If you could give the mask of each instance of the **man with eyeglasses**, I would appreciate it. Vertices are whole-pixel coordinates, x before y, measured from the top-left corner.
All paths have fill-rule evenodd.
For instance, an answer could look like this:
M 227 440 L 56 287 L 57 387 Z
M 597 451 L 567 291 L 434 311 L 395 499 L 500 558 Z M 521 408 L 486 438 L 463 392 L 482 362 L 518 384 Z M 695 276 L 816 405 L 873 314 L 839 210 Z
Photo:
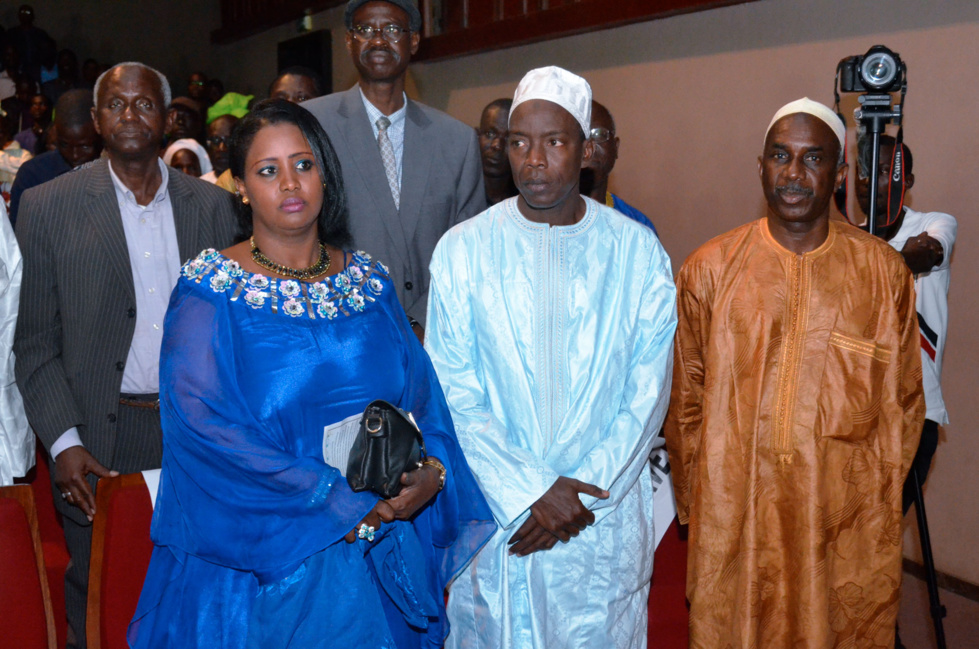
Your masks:
M 340 161 L 348 199 L 350 228 L 355 246 L 369 252 L 389 267 L 402 304 L 417 336 L 423 339 L 429 288 L 429 263 L 436 243 L 448 228 L 482 211 L 486 206 L 478 145 L 473 129 L 443 113 L 408 98 L 404 91 L 408 65 L 420 42 L 421 15 L 411 0 L 350 0 L 345 10 L 346 44 L 359 75 L 358 84 L 351 89 L 303 103 L 326 129 Z
M 230 163 L 229 154 L 229 145 L 231 133 L 238 118 L 230 114 L 226 114 L 218 117 L 207 125 L 205 147 L 214 170 L 201 176 L 202 180 L 215 184 L 231 192 L 235 191 L 229 168 Z
M 657 229 L 643 213 L 614 194 L 608 191 L 609 177 L 618 158 L 619 142 L 613 117 L 606 107 L 593 100 L 590 138 L 594 144 L 595 152 L 591 159 L 583 165 L 581 173 L 581 193 L 616 210 L 635 221 L 652 229 L 655 234 Z

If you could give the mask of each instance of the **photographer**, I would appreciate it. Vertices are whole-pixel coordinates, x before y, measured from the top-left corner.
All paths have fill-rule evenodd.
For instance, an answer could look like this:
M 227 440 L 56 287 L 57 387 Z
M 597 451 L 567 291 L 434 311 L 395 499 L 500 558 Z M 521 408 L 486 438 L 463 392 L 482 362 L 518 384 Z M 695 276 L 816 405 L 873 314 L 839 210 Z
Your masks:
M 926 405 L 926 416 L 919 445 L 911 469 L 917 474 L 920 484 L 924 484 L 938 441 L 938 426 L 949 424 L 940 386 L 941 369 L 948 322 L 947 297 L 950 279 L 950 260 L 957 230 L 956 218 L 940 212 L 923 213 L 904 207 L 892 224 L 887 224 L 886 201 L 880 200 L 876 210 L 876 234 L 901 253 L 908 267 L 915 274 L 916 306 L 920 332 L 922 371 Z M 859 155 L 855 187 L 858 204 L 864 214 L 869 214 L 870 141 L 862 137 L 858 143 Z M 882 135 L 880 139 L 880 166 L 877 180 L 879 197 L 887 196 L 895 143 L 894 137 Z M 910 189 L 914 183 L 912 152 L 903 144 L 904 190 Z M 910 473 L 904 484 L 903 511 L 906 515 L 913 500 L 913 482 Z

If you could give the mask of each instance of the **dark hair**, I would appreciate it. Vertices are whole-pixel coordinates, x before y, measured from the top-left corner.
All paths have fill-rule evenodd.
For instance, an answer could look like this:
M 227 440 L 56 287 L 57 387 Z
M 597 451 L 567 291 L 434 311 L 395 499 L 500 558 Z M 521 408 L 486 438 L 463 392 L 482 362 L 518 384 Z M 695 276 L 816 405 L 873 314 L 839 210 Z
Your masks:
M 85 89 L 73 89 L 65 92 L 59 97 L 55 109 L 56 121 L 70 128 L 76 127 L 92 121 L 91 114 L 91 108 L 93 104 L 93 91 Z
M 596 107 L 599 111 L 604 110 L 606 114 L 607 114 L 612 125 L 612 131 L 615 132 L 617 131 L 614 118 L 608 108 L 599 102 L 593 99 L 592 104 L 592 116 L 596 113 Z M 593 117 L 592 122 L 594 122 L 594 117 Z
M 316 118 L 305 108 L 282 99 L 266 99 L 255 104 L 247 115 L 238 121 L 233 130 L 229 147 L 229 167 L 233 176 L 239 180 L 244 178 L 245 160 L 257 133 L 266 127 L 279 124 L 291 124 L 297 127 L 311 148 L 324 188 L 324 200 L 318 218 L 318 232 L 320 240 L 333 246 L 342 248 L 350 245 L 351 237 L 348 226 L 347 203 L 340 164 L 327 134 Z M 239 227 L 238 240 L 242 241 L 251 236 L 253 229 L 252 207 L 236 200 Z
M 870 167 L 871 155 L 870 148 L 871 138 L 867 135 L 861 135 L 858 139 L 857 143 L 858 153 L 858 163 L 861 169 L 865 171 Z M 904 155 L 904 175 L 909 177 L 913 172 L 913 158 L 911 150 L 907 143 L 902 143 Z M 882 148 L 887 147 L 893 150 L 897 141 L 892 135 L 882 134 L 880 137 L 880 144 Z
M 499 108 L 505 110 L 508 114 L 511 109 L 513 102 L 512 98 L 499 98 L 494 100 L 488 104 L 484 107 L 484 112 L 491 108 Z
M 287 75 L 291 75 L 303 77 L 310 79 L 313 83 L 315 92 L 318 97 L 324 95 L 324 85 L 322 77 L 316 72 L 310 68 L 303 66 L 290 66 L 280 71 L 269 86 L 268 93 L 271 96 L 272 89 L 281 78 Z

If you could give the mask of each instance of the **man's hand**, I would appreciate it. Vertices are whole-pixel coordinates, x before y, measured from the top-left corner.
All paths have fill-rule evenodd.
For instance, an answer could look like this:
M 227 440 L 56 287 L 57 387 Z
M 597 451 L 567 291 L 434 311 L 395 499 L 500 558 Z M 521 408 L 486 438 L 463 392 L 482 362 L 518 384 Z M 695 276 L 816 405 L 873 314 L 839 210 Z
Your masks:
M 577 494 L 583 493 L 602 499 L 608 499 L 609 493 L 596 486 L 562 476 L 530 507 L 531 517 L 543 531 L 547 532 L 563 542 L 567 542 L 595 520 L 594 514 L 582 504 Z M 548 549 L 554 545 L 539 532 L 535 532 L 532 526 L 526 521 L 510 541 L 519 545 L 519 549 L 511 548 L 511 553 L 523 552 L 525 554 L 542 549 Z M 520 544 L 526 535 L 526 544 Z
M 99 477 L 114 477 L 120 474 L 116 471 L 110 471 L 103 466 L 82 446 L 73 446 L 59 453 L 55 461 L 55 484 L 66 502 L 81 509 L 91 522 L 95 514 L 95 497 L 86 478 L 89 473 L 94 474 Z
M 508 552 L 512 555 L 526 556 L 535 552 L 550 549 L 557 543 L 558 537 L 541 527 L 533 516 L 529 516 L 507 543 L 511 546 Z
M 941 243 L 926 233 L 922 233 L 908 239 L 901 252 L 910 270 L 915 274 L 926 272 L 941 264 L 944 257 L 944 253 Z

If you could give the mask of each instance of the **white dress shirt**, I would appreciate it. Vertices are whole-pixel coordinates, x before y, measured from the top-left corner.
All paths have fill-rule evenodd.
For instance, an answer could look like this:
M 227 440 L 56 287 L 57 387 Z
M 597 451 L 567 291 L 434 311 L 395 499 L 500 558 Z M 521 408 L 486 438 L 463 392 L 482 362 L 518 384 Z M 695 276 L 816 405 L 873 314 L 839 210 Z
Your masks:
M 403 104 L 401 108 L 390 115 L 385 115 L 366 98 L 361 88 L 361 96 L 376 140 L 378 136 L 377 120 L 381 117 L 385 117 L 391 122 L 386 131 L 394 153 L 399 189 L 401 184 L 405 135 L 405 128 L 407 101 L 407 97 L 403 92 Z

